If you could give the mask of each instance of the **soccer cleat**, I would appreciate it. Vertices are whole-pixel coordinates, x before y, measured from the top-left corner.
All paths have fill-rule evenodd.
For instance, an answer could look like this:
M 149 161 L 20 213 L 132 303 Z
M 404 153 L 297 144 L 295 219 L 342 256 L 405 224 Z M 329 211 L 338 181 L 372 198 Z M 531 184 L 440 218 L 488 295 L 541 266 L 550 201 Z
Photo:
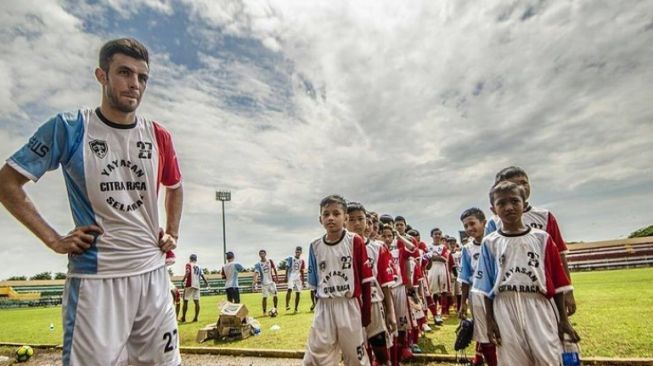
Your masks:
M 422 326 L 422 331 L 425 332 L 431 332 L 432 330 L 432 328 L 426 323 L 425 322 Z
M 443 325 L 443 321 L 442 317 L 438 315 L 438 317 L 437 315 L 434 321 L 434 324 L 437 326 L 441 326 Z
M 416 344 L 414 344 L 411 346 L 411 350 L 413 354 L 418 354 L 422 353 L 422 351 L 420 347 Z
M 286 311 L 290 311 L 291 308 L 288 306 L 286 307 Z

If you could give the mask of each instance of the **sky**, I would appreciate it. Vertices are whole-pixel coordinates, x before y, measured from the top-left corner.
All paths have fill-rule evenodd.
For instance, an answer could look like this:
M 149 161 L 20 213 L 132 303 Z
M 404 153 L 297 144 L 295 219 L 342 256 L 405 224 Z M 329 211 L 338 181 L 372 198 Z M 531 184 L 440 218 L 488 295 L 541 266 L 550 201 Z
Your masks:
M 445 1 L 337 0 L 313 1 L 148 0 L 64 1 L 8 0 L 0 9 L 0 155 L 4 161 L 25 143 L 38 126 L 56 113 L 100 105 L 100 88 L 93 75 L 100 47 L 106 40 L 131 35 L 151 49 L 150 81 L 138 113 L 161 122 L 172 134 L 183 174 L 185 199 L 175 271 L 179 273 L 191 252 L 198 255 L 200 264 L 213 270 L 221 267 L 223 256 L 221 205 L 215 198 L 215 190 L 231 190 L 233 200 L 225 204 L 227 246 L 245 266 L 254 265 L 259 248 L 266 248 L 271 259 L 279 261 L 324 232 L 318 222 L 320 199 L 334 192 L 377 212 L 405 216 L 427 241 L 430 228 L 439 227 L 447 234 L 458 235 L 460 212 L 475 205 L 489 214 L 488 191 L 498 170 L 514 164 L 528 171 L 532 186 L 531 203 L 554 211 L 566 241 L 593 241 L 623 238 L 636 229 L 653 224 L 653 86 L 653 3 L 649 1 Z M 0 208 L 0 277 L 66 271 L 67 257 L 51 252 L 6 211 Z M 61 172 L 56 170 L 25 188 L 47 221 L 62 234 L 74 228 Z

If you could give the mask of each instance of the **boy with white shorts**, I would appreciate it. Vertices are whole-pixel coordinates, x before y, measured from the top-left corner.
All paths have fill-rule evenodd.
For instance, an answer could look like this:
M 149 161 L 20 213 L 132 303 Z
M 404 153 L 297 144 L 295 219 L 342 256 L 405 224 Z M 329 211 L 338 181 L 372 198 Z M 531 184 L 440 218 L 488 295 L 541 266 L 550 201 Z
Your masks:
M 278 281 L 277 271 L 273 261 L 266 258 L 266 251 L 262 249 L 259 251 L 260 261 L 255 264 L 254 269 L 254 273 L 252 285 L 255 289 L 259 278 L 261 283 L 262 305 L 263 315 L 266 316 L 267 300 L 269 296 L 273 296 L 273 309 L 276 310 L 278 302 L 276 284 Z
M 367 255 L 363 238 L 356 234 L 348 232 L 344 227 L 347 217 L 347 202 L 340 196 L 332 195 L 324 198 L 320 203 L 320 222 L 326 230 L 326 234 L 312 241 L 309 247 L 309 259 L 308 282 L 310 287 L 315 289 L 317 303 L 314 320 L 310 330 L 303 364 L 307 366 L 335 366 L 339 364 L 342 355 L 346 366 L 366 366 L 371 364 L 365 349 L 366 340 L 365 327 L 370 324 L 371 303 L 370 283 L 373 278 Z
M 301 246 L 297 246 L 295 250 L 295 256 L 286 258 L 286 275 L 287 283 L 286 306 L 286 311 L 290 311 L 290 299 L 293 291 L 296 293 L 295 298 L 295 305 L 294 312 L 297 313 L 300 300 L 301 291 L 304 289 L 304 283 L 305 261 L 301 257 L 302 252 L 303 250 Z

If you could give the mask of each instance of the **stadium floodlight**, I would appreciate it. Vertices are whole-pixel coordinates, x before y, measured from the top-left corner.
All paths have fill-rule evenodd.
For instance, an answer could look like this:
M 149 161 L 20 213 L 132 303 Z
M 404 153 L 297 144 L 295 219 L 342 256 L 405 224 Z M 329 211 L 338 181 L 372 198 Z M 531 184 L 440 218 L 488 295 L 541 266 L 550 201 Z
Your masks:
M 225 201 L 231 201 L 231 191 L 216 191 L 216 200 L 221 201 L 222 205 L 222 217 L 223 239 L 223 262 L 225 265 L 227 261 L 226 256 L 227 251 L 226 248 L 226 244 L 225 209 Z

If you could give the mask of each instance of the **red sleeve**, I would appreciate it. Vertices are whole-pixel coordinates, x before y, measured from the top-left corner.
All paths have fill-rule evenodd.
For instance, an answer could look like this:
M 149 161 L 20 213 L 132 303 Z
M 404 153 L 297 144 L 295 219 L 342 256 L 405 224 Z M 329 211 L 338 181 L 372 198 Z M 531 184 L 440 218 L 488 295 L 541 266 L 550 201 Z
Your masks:
M 270 261 L 271 269 L 275 269 L 276 271 L 276 268 L 273 261 L 270 259 Z
M 557 221 L 554 216 L 550 211 L 548 214 L 546 231 L 550 235 L 558 250 L 560 254 L 565 254 L 569 252 L 569 251 L 563 238 L 558 226 Z
M 379 254 L 377 266 L 377 280 L 381 287 L 388 286 L 394 283 L 394 273 L 392 269 L 392 260 L 391 256 L 389 252 L 385 247 L 380 247 Z
M 192 284 L 192 277 L 191 273 L 192 271 L 192 267 L 190 263 L 187 263 L 185 267 L 185 277 L 184 275 L 185 281 L 184 286 L 186 287 L 190 287 Z
M 570 280 L 567 276 L 563 268 L 559 253 L 555 243 L 550 236 L 547 236 L 547 240 L 545 244 L 545 270 L 547 293 L 547 297 L 553 297 L 556 293 L 565 292 L 572 290 Z
M 168 187 L 177 187 L 181 182 L 181 174 L 171 136 L 169 132 L 155 121 L 153 125 L 158 151 L 159 158 L 158 173 L 158 183 Z
M 362 326 L 366 326 L 370 324 L 371 320 L 371 293 L 370 284 L 374 277 L 372 271 L 365 246 L 364 240 L 359 235 L 354 235 L 353 245 L 355 261 L 355 274 L 358 273 L 358 277 L 360 281 L 361 291 L 361 314 Z

